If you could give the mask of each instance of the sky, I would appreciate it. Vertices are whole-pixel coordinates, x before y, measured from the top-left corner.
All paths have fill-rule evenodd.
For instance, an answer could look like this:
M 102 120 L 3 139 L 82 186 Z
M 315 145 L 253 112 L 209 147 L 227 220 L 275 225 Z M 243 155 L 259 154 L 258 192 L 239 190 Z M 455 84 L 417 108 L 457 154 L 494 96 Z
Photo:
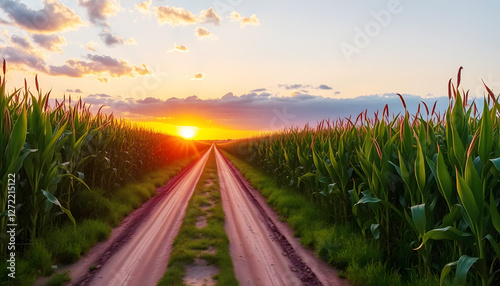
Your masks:
M 97 108 L 103 105 L 105 112 L 169 133 L 178 134 L 184 125 L 194 127 L 196 139 L 216 139 L 241 138 L 306 124 L 315 125 L 319 120 L 353 117 L 367 109 L 371 114 L 388 104 L 391 112 L 396 114 L 403 109 L 396 92 L 403 94 L 411 111 L 415 111 L 422 100 L 431 106 L 437 99 L 439 110 L 447 106 L 447 85 L 450 78 L 456 79 L 459 67 L 463 66 L 462 87 L 471 91 L 471 97 L 481 98 L 486 94 L 481 79 L 495 92 L 500 89 L 500 68 L 497 51 L 500 44 L 500 30 L 497 22 L 500 5 L 499 1 L 431 1 L 403 0 L 367 1 L 223 0 L 205 1 L 157 0 L 139 1 L 99 0 L 0 0 L 0 55 L 8 61 L 8 88 L 23 86 L 24 77 L 34 86 L 34 75 L 38 74 L 42 90 L 52 90 L 52 98 L 80 97 Z

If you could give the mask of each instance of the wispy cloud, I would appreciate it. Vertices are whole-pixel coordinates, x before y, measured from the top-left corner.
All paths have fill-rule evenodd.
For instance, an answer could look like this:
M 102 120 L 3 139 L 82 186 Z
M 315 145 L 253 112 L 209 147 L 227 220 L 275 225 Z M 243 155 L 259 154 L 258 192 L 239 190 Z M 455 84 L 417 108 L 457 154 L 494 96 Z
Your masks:
M 195 35 L 200 39 L 207 39 L 214 40 L 218 39 L 217 36 L 216 36 L 210 32 L 206 28 L 202 27 L 199 27 L 195 29 Z
M 249 17 L 244 17 L 235 11 L 232 11 L 230 17 L 233 20 L 231 21 L 239 22 L 241 26 L 250 25 L 259 25 L 260 23 L 259 19 L 257 18 L 256 14 L 253 14 Z
M 189 52 L 189 49 L 184 45 L 174 45 L 174 47 L 169 49 L 168 52 L 178 51 L 181 52 Z
M 78 29 L 83 23 L 80 17 L 72 10 L 63 4 L 56 0 L 45 0 L 43 9 L 37 10 L 33 10 L 26 5 L 18 1 L 10 0 L 2 0 L 0 3 L 0 8 L 6 13 L 13 24 L 28 31 L 38 33 L 51 33 L 74 29 Z
M 60 46 L 66 45 L 67 43 L 65 38 L 56 34 L 52 34 L 48 35 L 44 34 L 35 34 L 31 37 L 33 37 L 34 42 L 38 44 L 41 47 L 49 51 L 54 52 L 62 53 L 62 50 Z

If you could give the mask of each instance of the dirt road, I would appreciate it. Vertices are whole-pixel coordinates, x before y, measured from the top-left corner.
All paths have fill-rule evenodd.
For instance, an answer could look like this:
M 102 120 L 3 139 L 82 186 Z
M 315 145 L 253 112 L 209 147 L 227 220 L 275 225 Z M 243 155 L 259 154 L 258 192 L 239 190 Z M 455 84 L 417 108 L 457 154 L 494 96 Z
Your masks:
M 315 257 L 313 252 L 304 248 L 293 235 L 293 231 L 284 223 L 280 221 L 276 213 L 268 207 L 264 199 L 257 191 L 252 189 L 237 170 L 213 145 L 199 160 L 161 190 L 158 195 L 149 201 L 125 219 L 121 226 L 113 231 L 112 237 L 107 241 L 96 246 L 81 261 L 70 267 L 73 278 L 72 285 L 156 285 L 166 270 L 173 242 L 181 226 L 188 202 L 205 166 L 210 152 L 215 151 L 221 191 L 223 209 L 226 217 L 225 229 L 230 240 L 230 252 L 236 276 L 241 285 L 349 285 L 346 281 L 338 278 L 336 271 Z M 90 266 L 98 268 L 89 272 Z
M 97 271 L 86 277 L 73 277 L 73 282 L 82 285 L 156 285 L 157 281 L 161 278 L 166 270 L 173 241 L 177 234 L 182 222 L 188 202 L 199 179 L 208 157 L 209 151 L 204 154 L 168 191 L 165 196 L 160 198 L 156 204 L 142 206 L 152 208 L 136 228 L 132 236 L 120 245 Z M 106 255 L 108 250 L 101 254 Z M 120 239 L 118 235 L 115 239 Z
M 292 236 L 293 232 L 287 225 L 279 221 L 277 216 L 273 210 L 269 208 L 260 194 L 251 188 L 241 175 L 216 148 L 216 153 L 223 206 L 226 217 L 226 231 L 230 240 L 230 250 L 236 275 L 241 285 L 347 285 L 346 281 L 337 277 L 337 272 L 315 257 L 313 253 L 307 250 Z

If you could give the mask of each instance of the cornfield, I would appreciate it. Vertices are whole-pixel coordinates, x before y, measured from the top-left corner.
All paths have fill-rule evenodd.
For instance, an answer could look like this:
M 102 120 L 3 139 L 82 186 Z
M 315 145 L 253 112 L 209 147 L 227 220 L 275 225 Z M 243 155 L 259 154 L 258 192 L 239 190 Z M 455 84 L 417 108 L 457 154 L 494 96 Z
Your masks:
M 422 102 L 415 115 L 409 115 L 404 100 L 400 95 L 406 113 L 390 117 L 387 104 L 381 115 L 377 112 L 374 119 L 368 117 L 366 112 L 360 114 L 353 123 L 351 119 L 340 119 L 334 122 L 324 121 L 316 128 L 292 128 L 280 133 L 238 142 L 226 147 L 227 151 L 246 159 L 256 167 L 272 174 L 284 185 L 290 185 L 321 205 L 333 223 L 355 225 L 365 237 L 377 240 L 390 266 L 422 275 L 441 273 L 441 285 L 451 279 L 455 285 L 472 284 L 492 285 L 500 283 L 500 216 L 498 210 L 500 199 L 500 106 L 497 96 L 485 85 L 487 96 L 482 102 L 482 112 L 478 111 L 476 100 L 469 104 L 468 92 L 459 91 L 461 72 L 460 68 L 456 85 L 449 81 L 449 106 L 444 115 Z
M 18 230 L 16 244 L 27 245 L 47 228 L 67 223 L 75 223 L 71 210 L 71 203 L 74 197 L 90 188 L 99 188 L 105 191 L 105 195 L 112 196 L 114 190 L 128 182 L 139 179 L 146 173 L 159 168 L 175 160 L 194 155 L 201 148 L 206 148 L 192 143 L 188 143 L 180 138 L 152 131 L 102 113 L 101 109 L 93 116 L 89 107 L 81 99 L 73 103 L 70 97 L 61 101 L 55 100 L 53 107 L 49 103 L 50 92 L 43 93 L 35 76 L 36 93 L 32 93 L 25 82 L 24 88 L 16 89 L 10 93 L 6 91 L 6 65 L 4 61 L 0 90 L 0 174 L 1 184 L 0 200 L 1 258 L 6 254 L 6 237 L 8 180 L 14 173 L 16 178 L 16 210 Z

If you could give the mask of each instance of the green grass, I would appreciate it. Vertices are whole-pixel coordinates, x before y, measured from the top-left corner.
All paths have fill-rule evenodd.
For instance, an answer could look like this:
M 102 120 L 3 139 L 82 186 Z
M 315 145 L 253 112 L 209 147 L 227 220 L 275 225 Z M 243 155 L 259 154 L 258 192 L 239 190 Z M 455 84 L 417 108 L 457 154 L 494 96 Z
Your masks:
M 217 281 L 217 285 L 238 285 L 238 281 L 236 280 L 231 258 L 229 252 L 229 240 L 224 228 L 224 216 L 219 187 L 219 182 L 217 172 L 217 166 L 213 151 L 210 155 L 206 165 L 187 207 L 183 223 L 177 236 L 174 241 L 173 248 L 171 253 L 167 270 L 158 285 L 183 285 L 183 278 L 185 274 L 186 266 L 193 263 L 196 258 L 203 259 L 209 264 L 217 266 L 220 271 L 215 277 Z M 200 216 L 205 216 L 207 220 L 207 226 L 200 229 L 196 227 L 196 221 Z M 211 248 L 217 249 L 214 255 L 203 251 Z M 202 208 L 206 206 L 210 206 L 207 210 Z M 212 182 L 210 186 L 206 184 Z
M 64 284 L 71 281 L 71 278 L 69 274 L 69 271 L 66 271 L 66 272 L 59 274 L 54 275 L 45 285 L 46 286 L 57 286 L 66 285 Z
M 53 273 L 52 265 L 74 263 L 93 246 L 98 242 L 108 238 L 113 227 L 117 226 L 126 216 L 156 194 L 156 187 L 162 186 L 195 159 L 193 158 L 176 161 L 174 165 L 168 166 L 152 172 L 142 177 L 138 182 L 130 183 L 115 191 L 111 197 L 105 197 L 103 190 L 95 189 L 81 192 L 74 200 L 72 204 L 72 210 L 77 221 L 76 229 L 70 224 L 50 228 L 41 236 L 31 243 L 26 253 L 19 262 L 15 281 L 2 281 L 0 285 L 33 285 L 36 276 L 40 275 L 47 276 Z M 0 272 L 1 277 L 7 277 L 6 269 L 2 261 Z M 58 279 L 63 280 L 61 274 L 55 274 Z
M 290 226 L 294 231 L 295 236 L 300 237 L 301 243 L 314 249 L 318 257 L 340 270 L 339 276 L 351 280 L 354 285 L 400 285 L 404 284 L 419 285 L 437 285 L 431 282 L 439 282 L 438 278 L 431 276 L 421 279 L 417 277 L 410 277 L 405 282 L 396 270 L 389 269 L 383 261 L 383 253 L 375 241 L 363 237 L 359 231 L 350 225 L 333 224 L 323 213 L 322 208 L 299 192 L 293 189 L 279 186 L 276 179 L 258 170 L 242 160 L 226 152 L 222 151 L 238 169 L 254 188 L 260 191 L 267 200 L 268 204 L 274 208 Z

